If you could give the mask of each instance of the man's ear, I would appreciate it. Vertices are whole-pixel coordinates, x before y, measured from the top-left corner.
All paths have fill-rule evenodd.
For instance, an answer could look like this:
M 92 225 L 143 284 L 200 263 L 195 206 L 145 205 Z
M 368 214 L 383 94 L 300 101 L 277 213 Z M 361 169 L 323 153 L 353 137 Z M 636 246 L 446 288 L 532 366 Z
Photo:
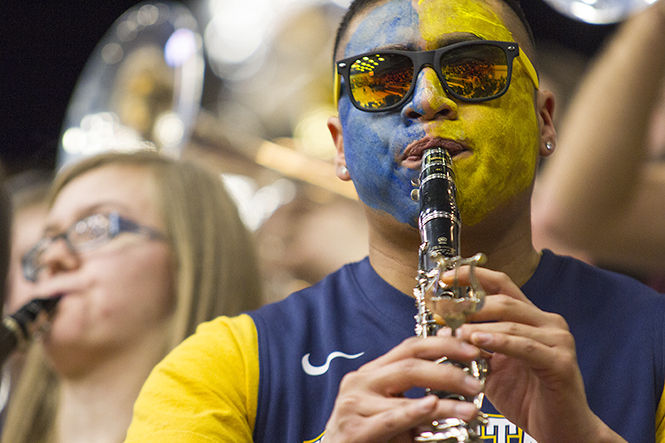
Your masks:
M 548 156 L 554 152 L 556 145 L 556 130 L 554 126 L 553 118 L 555 106 L 555 99 L 554 94 L 550 91 L 545 90 L 537 92 L 537 105 L 540 130 L 540 147 L 539 151 L 541 156 Z
M 327 125 L 330 132 L 336 149 L 336 153 L 334 163 L 337 177 L 344 181 L 350 180 L 350 175 L 346 165 L 344 150 L 343 134 L 340 119 L 336 116 L 328 118 Z

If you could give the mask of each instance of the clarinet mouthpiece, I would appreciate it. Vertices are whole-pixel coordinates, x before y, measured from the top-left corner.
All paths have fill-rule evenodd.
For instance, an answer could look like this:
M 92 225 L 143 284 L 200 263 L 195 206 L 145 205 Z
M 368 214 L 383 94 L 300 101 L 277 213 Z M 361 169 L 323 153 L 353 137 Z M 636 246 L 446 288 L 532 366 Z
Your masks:
M 0 366 L 17 348 L 24 348 L 32 338 L 35 332 L 45 323 L 49 321 L 50 317 L 61 298 L 60 296 L 44 298 L 35 298 L 24 305 L 14 313 L 4 316 L 0 325 Z

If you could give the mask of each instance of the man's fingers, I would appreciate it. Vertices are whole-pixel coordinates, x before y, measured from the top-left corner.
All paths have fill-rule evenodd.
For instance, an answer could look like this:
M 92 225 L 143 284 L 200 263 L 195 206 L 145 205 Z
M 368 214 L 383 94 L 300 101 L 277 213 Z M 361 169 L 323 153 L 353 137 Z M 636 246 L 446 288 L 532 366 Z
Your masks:
M 347 436 L 344 441 L 385 441 L 395 436 L 405 433 L 417 426 L 425 426 L 434 420 L 443 418 L 454 417 L 466 420 L 471 420 L 478 414 L 478 410 L 472 403 L 454 400 L 440 399 L 434 395 L 428 395 L 418 399 L 396 398 L 368 398 L 366 402 L 374 404 L 375 412 L 370 415 L 358 415 L 357 404 L 353 414 L 347 415 L 347 419 L 338 422 L 335 429 L 328 429 L 326 435 Z
M 525 337 L 549 347 L 562 346 L 574 346 L 573 337 L 566 328 L 546 328 L 511 322 L 497 322 L 493 323 L 476 323 L 464 325 L 458 329 L 457 333 L 460 338 L 467 340 L 476 345 L 477 341 L 471 340 L 471 336 L 478 333 L 501 334 L 515 336 Z
M 476 359 L 479 354 L 479 350 L 475 347 L 453 337 L 437 336 L 424 338 L 414 336 L 405 340 L 387 353 L 372 361 L 362 366 L 359 370 L 376 370 L 376 368 L 395 362 L 410 358 L 414 358 L 426 360 L 438 360 L 441 356 L 446 355 L 453 359 L 464 361 L 468 361 Z
M 505 294 L 511 297 L 526 303 L 532 304 L 517 285 L 504 273 L 480 267 L 476 267 L 474 272 L 477 280 L 487 294 Z M 470 266 L 463 266 L 457 269 L 448 271 L 444 273 L 441 279 L 445 284 L 458 284 L 463 286 L 467 286 L 471 284 Z
M 568 325 L 561 315 L 556 314 L 543 311 L 530 303 L 525 303 L 511 296 L 503 294 L 487 295 L 483 308 L 479 311 L 472 314 L 468 317 L 470 322 L 494 322 L 498 321 L 505 322 L 511 322 L 525 324 L 537 327 L 548 327 L 568 330 Z
M 520 360 L 525 362 L 532 368 L 536 370 L 545 369 L 552 372 L 557 372 L 557 367 L 562 369 L 576 367 L 576 355 L 574 350 L 574 346 L 570 346 L 563 344 L 560 346 L 549 346 L 541 342 L 526 337 L 500 333 L 478 332 L 474 332 L 469 336 L 472 342 L 493 352 L 497 352 Z
M 435 390 L 448 391 L 466 395 L 475 395 L 482 389 L 482 385 L 474 378 L 464 373 L 463 369 L 451 364 L 441 364 L 431 361 L 416 359 L 406 359 L 383 367 L 377 370 L 368 385 L 369 390 L 382 393 L 386 395 L 396 395 L 415 387 L 431 388 Z

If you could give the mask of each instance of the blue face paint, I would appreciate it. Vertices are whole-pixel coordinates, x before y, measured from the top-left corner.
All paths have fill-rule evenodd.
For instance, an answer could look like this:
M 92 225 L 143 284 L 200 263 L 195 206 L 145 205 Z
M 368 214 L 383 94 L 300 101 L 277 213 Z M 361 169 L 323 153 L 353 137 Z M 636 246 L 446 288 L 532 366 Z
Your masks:
M 338 109 L 343 128 L 344 148 L 346 163 L 360 199 L 368 206 L 388 213 L 401 222 L 417 227 L 418 203 L 411 200 L 412 180 L 418 177 L 419 171 L 400 166 L 397 161 L 407 145 L 414 140 L 423 138 L 426 134 L 422 126 L 405 124 L 399 112 L 385 113 L 373 113 L 363 112 L 353 107 L 345 93 L 340 100 Z M 345 56 L 366 52 L 376 48 L 413 41 L 418 27 L 418 15 L 408 2 L 390 2 L 376 7 L 359 23 L 344 51 Z
M 401 110 L 375 113 L 363 112 L 353 107 L 345 93 L 341 96 L 338 109 L 343 131 L 345 161 L 360 198 L 369 207 L 388 213 L 400 222 L 417 227 L 418 203 L 411 200 L 412 180 L 418 177 L 419 170 L 407 168 L 401 161 L 405 148 L 411 143 L 426 137 L 450 140 L 463 146 L 464 152 L 454 158 L 454 167 L 457 178 L 458 202 L 463 224 L 472 225 L 483 220 L 495 209 L 521 193 L 528 192 L 533 180 L 538 155 L 539 131 L 533 99 L 534 85 L 517 64 L 508 92 L 500 98 L 479 104 L 456 102 L 447 97 L 431 67 L 419 71 L 414 93 Z M 349 39 L 342 58 L 387 47 L 415 50 L 434 49 L 461 37 L 513 41 L 512 35 L 490 4 L 473 0 L 388 0 L 360 13 L 352 23 L 348 31 Z M 426 114 L 427 110 L 442 111 L 445 107 L 447 112 Z

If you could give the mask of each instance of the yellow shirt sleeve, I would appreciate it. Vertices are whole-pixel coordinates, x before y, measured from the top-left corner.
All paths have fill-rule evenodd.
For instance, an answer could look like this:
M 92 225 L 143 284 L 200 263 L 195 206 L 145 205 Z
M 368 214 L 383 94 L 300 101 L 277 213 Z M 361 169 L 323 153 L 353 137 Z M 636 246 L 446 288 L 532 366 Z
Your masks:
M 659 443 L 665 443 L 665 389 L 661 396 L 657 410 L 656 415 L 656 441 Z
M 195 333 L 172 351 L 153 370 L 142 389 L 134 407 L 133 417 L 125 443 L 251 442 L 257 406 L 259 370 L 257 333 L 252 319 L 246 314 L 235 317 L 223 317 L 201 324 Z

